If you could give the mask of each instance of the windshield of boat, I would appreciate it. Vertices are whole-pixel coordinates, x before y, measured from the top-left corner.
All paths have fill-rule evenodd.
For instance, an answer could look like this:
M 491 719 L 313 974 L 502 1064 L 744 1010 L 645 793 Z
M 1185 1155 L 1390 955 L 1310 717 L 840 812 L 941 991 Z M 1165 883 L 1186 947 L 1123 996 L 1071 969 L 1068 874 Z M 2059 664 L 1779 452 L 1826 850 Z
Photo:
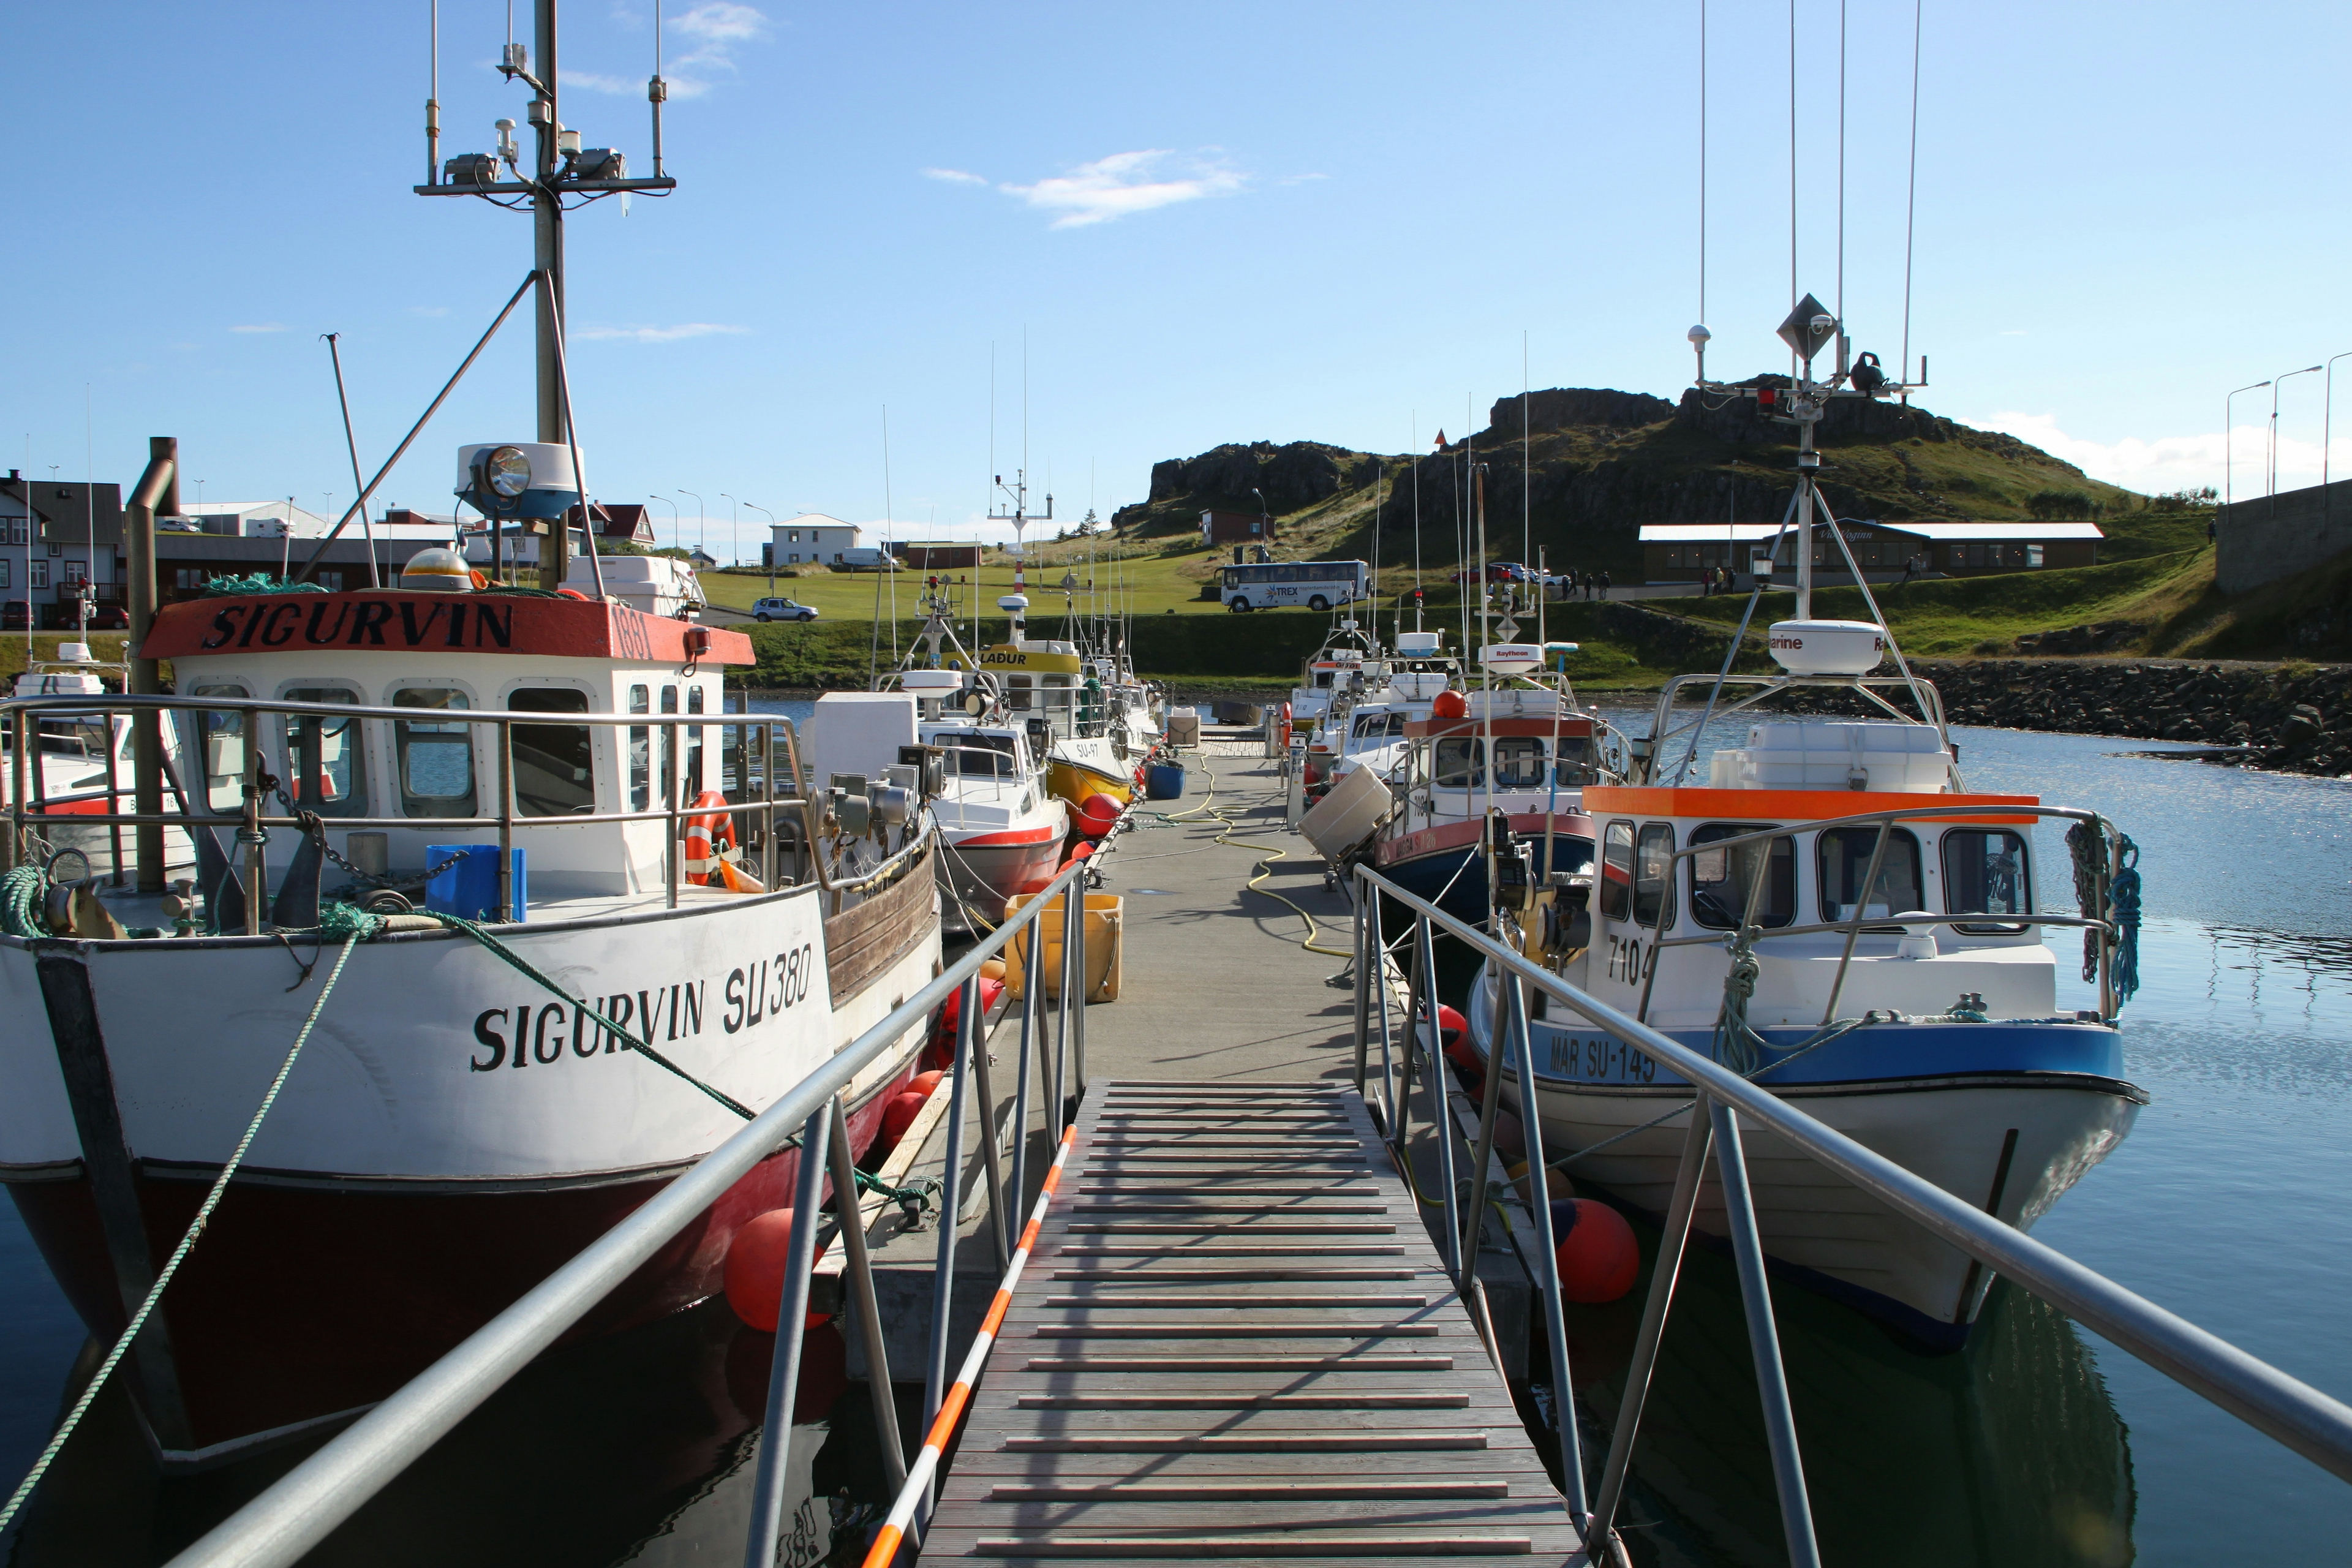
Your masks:
M 1013 777 L 1016 773 L 1015 741 L 1012 735 L 969 732 L 955 736 L 951 742 L 943 734 L 940 742 L 950 744 L 953 765 L 952 771 L 963 777 Z
M 1920 847 L 1916 835 L 1905 828 L 1889 830 L 1878 872 L 1866 896 L 1862 888 L 1881 831 L 1875 827 L 1857 826 L 1825 830 L 1819 835 L 1819 868 L 1822 920 L 1832 921 L 1854 918 L 1877 919 L 1923 909 Z
M 1690 881 L 1691 912 L 1697 924 L 1713 929 L 1735 929 L 1741 925 L 1753 890 L 1756 912 L 1753 923 L 1767 929 L 1792 924 L 1797 911 L 1794 838 L 1781 836 L 1769 841 L 1769 861 L 1760 842 L 1707 850 L 1701 846 L 1766 830 L 1770 824 L 1713 824 L 1703 825 L 1691 833 Z M 1764 860 L 1761 887 L 1755 885 L 1760 860 Z

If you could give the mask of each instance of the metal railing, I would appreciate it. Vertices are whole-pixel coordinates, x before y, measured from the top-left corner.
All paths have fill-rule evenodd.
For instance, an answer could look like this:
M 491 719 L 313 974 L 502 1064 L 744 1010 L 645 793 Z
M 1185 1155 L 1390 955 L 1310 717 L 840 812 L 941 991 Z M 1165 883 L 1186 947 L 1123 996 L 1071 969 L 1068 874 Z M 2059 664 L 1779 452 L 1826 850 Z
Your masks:
M 1033 1094 L 1043 1089 L 1049 1132 L 1061 1134 L 1086 1085 L 1082 894 L 1093 862 L 1079 858 L 930 982 L 598 1240 L 172 1561 L 169 1568 L 271 1568 L 298 1562 L 755 1167 L 797 1137 L 802 1153 L 744 1563 L 761 1568 L 773 1564 L 785 1510 L 786 1459 L 819 1233 L 822 1183 L 830 1173 L 845 1268 L 845 1295 L 866 1355 L 876 1423 L 894 1490 L 908 1474 L 891 1394 L 891 1376 L 847 1138 L 845 1092 L 860 1072 L 891 1052 L 952 995 L 959 998 L 954 1058 L 940 1089 L 950 1094 L 944 1195 L 939 1219 L 924 1422 L 930 1425 L 943 1400 L 961 1194 L 969 1162 L 976 1153 L 989 1198 L 985 1229 L 1002 1268 L 1027 1179 Z M 1007 1178 L 981 1006 L 981 968 L 1024 934 L 1011 1173 Z M 1045 999 L 1046 917 L 1057 901 L 1063 924 L 1057 1030 L 1048 1026 Z M 981 1132 L 976 1152 L 967 1148 L 966 1129 L 977 1096 Z
M 1557 1405 L 1566 1507 L 1591 1561 L 1623 1550 L 1614 1534 L 1638 1428 L 1711 1152 L 1715 1160 L 1764 1413 L 1764 1423 L 1790 1561 L 1802 1568 L 1820 1562 L 1743 1145 L 1743 1126 L 1760 1127 L 1980 1264 L 2046 1300 L 2079 1323 L 2340 1479 L 2352 1481 L 2352 1409 L 1976 1208 L 1694 1050 L 1598 1000 L 1493 938 L 1360 865 L 1354 1033 L 1357 1088 L 1370 1099 L 1374 1044 L 1380 1052 L 1377 1109 L 1401 1161 L 1406 1157 L 1415 1069 L 1426 1072 L 1444 1184 L 1448 1265 L 1466 1299 L 1476 1297 L 1475 1267 L 1502 1080 L 1507 1072 L 1519 1087 L 1527 1168 L 1538 1189 L 1528 1201 Z M 1690 1115 L 1635 1344 L 1596 1492 L 1589 1492 L 1577 1427 L 1554 1235 L 1539 1173 L 1548 1170 L 1540 1113 L 1528 1091 L 1537 1078 L 1526 992 L 1531 988 L 1671 1068 L 1693 1088 Z M 1439 931 L 1496 968 L 1502 994 L 1493 1057 L 1485 1081 L 1466 1205 L 1455 1185 L 1455 1129 L 1436 1025 L 1433 944 Z M 1392 1037 L 1381 900 L 1410 911 L 1413 923 L 1406 965 L 1405 1039 Z
M 262 874 L 269 829 L 309 830 L 309 816 L 265 809 L 282 784 L 268 775 L 263 717 L 466 728 L 471 780 L 476 729 L 490 729 L 497 810 L 463 816 L 331 816 L 320 820 L 331 830 L 403 829 L 426 833 L 496 829 L 499 910 L 510 910 L 512 854 L 516 837 L 604 825 L 667 821 L 663 870 L 667 908 L 677 908 L 684 874 L 679 842 L 689 819 L 715 816 L 760 826 L 761 886 L 776 888 L 779 816 L 797 819 L 799 853 L 835 902 L 872 879 L 836 881 L 816 850 L 824 826 L 791 721 L 779 715 L 583 711 L 513 711 L 267 700 L 221 696 L 67 695 L 0 700 L 8 756 L 4 788 L 8 830 L 0 842 L 0 871 L 26 857 L 29 830 L 47 826 L 109 829 L 119 872 L 121 828 L 134 827 L 141 892 L 163 891 L 166 827 L 237 829 L 242 850 L 247 934 L 259 935 L 261 901 L 249 888 Z M 514 731 L 525 729 L 646 730 L 646 789 L 663 803 L 645 810 L 538 815 L 520 810 L 515 784 Z M 155 784 L 121 779 L 110 742 L 105 787 L 50 797 L 44 787 L 38 721 L 44 717 L 100 719 L 110 732 L 115 716 L 127 716 L 135 729 L 151 725 L 161 776 Z M 178 778 L 159 730 L 163 714 L 190 714 L 194 735 L 184 730 L 180 755 L 189 757 L 211 732 L 207 716 L 235 715 L 244 759 L 236 775 L 244 806 L 234 813 L 211 809 L 202 782 Z M 738 766 L 737 795 L 751 794 L 755 770 L 758 797 L 704 807 L 688 797 L 681 730 L 716 730 L 720 735 L 704 784 L 723 779 L 730 752 Z M 625 742 L 614 761 L 624 795 L 635 791 L 630 746 Z M 289 763 L 299 805 L 311 792 L 299 772 L 308 759 Z M 104 812 L 52 810 L 66 801 L 104 801 Z M 662 731 L 657 777 L 650 735 Z M 780 762 L 793 793 L 776 794 Z M 137 810 L 119 809 L 129 793 Z M 167 792 L 180 809 L 162 808 Z

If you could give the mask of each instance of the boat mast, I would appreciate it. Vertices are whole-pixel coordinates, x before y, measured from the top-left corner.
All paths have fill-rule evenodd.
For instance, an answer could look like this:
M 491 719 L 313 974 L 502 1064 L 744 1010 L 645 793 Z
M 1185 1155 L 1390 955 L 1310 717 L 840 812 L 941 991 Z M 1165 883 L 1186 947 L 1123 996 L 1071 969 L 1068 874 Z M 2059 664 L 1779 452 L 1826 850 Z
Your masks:
M 509 120 L 499 120 L 498 148 L 491 153 L 461 153 L 428 169 L 428 182 L 413 189 L 427 196 L 475 196 L 532 214 L 536 310 L 535 368 L 536 440 L 547 445 L 568 446 L 572 438 L 564 393 L 564 216 L 568 196 L 573 205 L 611 194 L 674 191 L 677 183 L 661 170 L 661 111 L 668 89 L 660 74 L 658 10 L 656 24 L 656 65 L 649 84 L 655 168 L 653 177 L 628 178 L 625 157 L 609 149 L 583 149 L 581 132 L 563 127 L 558 115 L 558 0 L 533 0 L 533 43 L 507 42 L 499 68 L 505 79 L 522 82 L 531 93 L 525 115 L 538 138 L 528 174 Z M 560 587 L 564 573 L 569 525 L 559 520 L 551 526 L 542 557 L 542 584 Z M 427 106 L 427 159 L 437 158 L 440 129 L 436 79 Z M 583 530 L 593 529 L 583 476 L 575 471 Z M 433 23 L 437 54 L 437 5 Z

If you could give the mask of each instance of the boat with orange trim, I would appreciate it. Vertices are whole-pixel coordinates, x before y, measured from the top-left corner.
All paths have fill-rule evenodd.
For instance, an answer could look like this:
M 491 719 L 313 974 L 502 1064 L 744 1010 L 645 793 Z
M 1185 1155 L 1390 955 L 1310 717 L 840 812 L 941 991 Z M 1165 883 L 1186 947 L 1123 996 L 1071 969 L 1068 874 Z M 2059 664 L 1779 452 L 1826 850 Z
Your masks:
M 1600 851 L 1589 869 L 1545 868 L 1522 850 L 1497 858 L 1492 929 L 1499 938 L 1602 1002 L 1701 1052 L 2008 1224 L 2028 1227 L 2126 1137 L 2147 1096 L 2126 1079 L 2117 1013 L 2136 983 L 2137 849 L 2098 813 L 1968 788 L 1937 689 L 1909 668 L 1864 584 L 1873 621 L 1814 618 L 1810 599 L 1815 552 L 1852 554 L 1813 489 L 1812 423 L 1829 395 L 1864 395 L 1810 382 L 1773 402 L 1801 426 L 1798 485 L 1783 531 L 1798 563 L 1796 614 L 1769 628 L 1773 673 L 1686 675 L 1664 689 L 1629 781 L 1581 792 Z M 1980 1265 L 1758 1130 L 1746 1153 L 1764 1247 L 1775 1266 L 1937 1346 L 1964 1342 L 1990 1282 Z M 1535 1110 L 1557 1166 L 1653 1215 L 1666 1211 L 1689 1121 L 1690 1085 L 1647 1055 L 1559 1003 L 1529 1003 Z M 2099 984 L 2096 1008 L 2062 1010 L 2051 928 L 2086 932 L 2084 978 Z M 1499 1020 L 1517 1017 L 1497 971 L 1486 964 L 1467 998 L 1471 1047 L 1484 1061 Z M 2070 872 L 2081 913 L 2051 912 L 2037 888 L 2037 857 L 2045 886 Z M 1719 1237 L 1727 1223 L 1718 1188 L 1702 1188 L 1695 1226 Z M 1524 1114 L 1524 1087 L 1507 1072 L 1503 1097 Z M 1748 719 L 1741 744 L 1715 728 Z M 1798 713 L 1771 713 L 1761 705 L 1795 697 Z

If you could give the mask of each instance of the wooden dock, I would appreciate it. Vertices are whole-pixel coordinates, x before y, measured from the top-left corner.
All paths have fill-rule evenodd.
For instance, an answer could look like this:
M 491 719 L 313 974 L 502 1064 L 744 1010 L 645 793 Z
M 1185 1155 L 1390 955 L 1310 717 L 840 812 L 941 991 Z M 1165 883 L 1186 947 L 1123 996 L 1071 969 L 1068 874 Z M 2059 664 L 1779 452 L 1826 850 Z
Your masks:
M 1012 1302 L 948 1469 L 921 1557 L 1073 1565 L 1160 1559 L 1375 1561 L 1405 1557 L 1568 1563 L 1577 1549 L 1562 1502 L 1359 1098 L 1333 1082 L 1127 1080 L 1097 1082 L 1087 1094 L 1064 1184 Z

